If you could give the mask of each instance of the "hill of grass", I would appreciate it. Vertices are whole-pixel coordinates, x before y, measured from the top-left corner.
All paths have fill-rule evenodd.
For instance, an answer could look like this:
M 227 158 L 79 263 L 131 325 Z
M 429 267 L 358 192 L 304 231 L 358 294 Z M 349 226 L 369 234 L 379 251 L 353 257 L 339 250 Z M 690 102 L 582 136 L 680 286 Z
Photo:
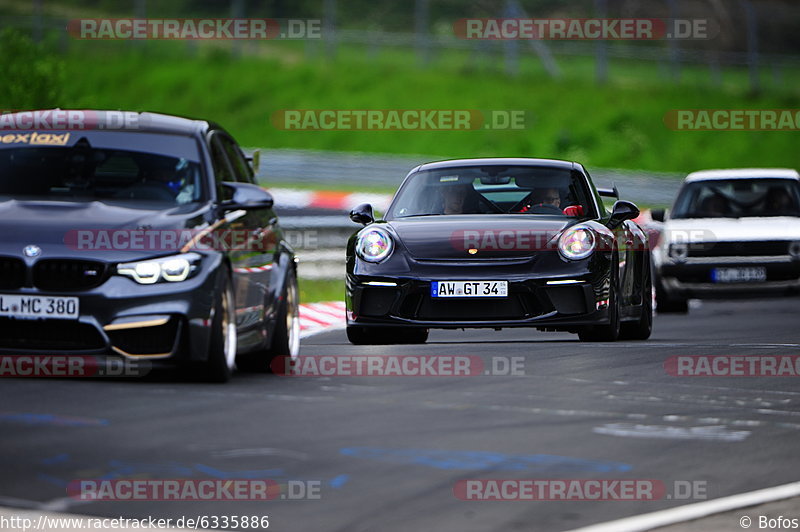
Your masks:
M 610 83 L 598 86 L 592 79 L 592 61 L 580 58 L 559 58 L 565 76 L 558 82 L 547 77 L 535 60 L 526 58 L 517 77 L 505 76 L 492 57 L 453 51 L 437 54 L 432 62 L 420 68 L 412 51 L 384 50 L 372 56 L 362 48 L 340 47 L 334 59 L 324 54 L 323 43 L 276 42 L 245 45 L 245 53 L 233 56 L 224 44 L 150 43 L 105 43 L 72 41 L 64 56 L 63 107 L 151 110 L 214 119 L 230 130 L 244 146 L 256 146 L 396 153 L 424 153 L 444 157 L 479 156 L 531 156 L 573 159 L 590 166 L 681 172 L 710 167 L 755 166 L 800 166 L 797 131 L 761 132 L 731 131 L 672 131 L 662 121 L 668 110 L 705 108 L 768 109 L 800 107 L 799 72 L 784 72 L 784 88 L 771 87 L 770 73 L 765 73 L 764 92 L 750 95 L 745 71 L 724 71 L 721 86 L 709 85 L 707 70 L 686 67 L 679 85 L 666 81 L 663 69 L 645 62 L 612 63 Z M 525 130 L 413 131 L 287 131 L 276 128 L 269 118 L 284 109 L 443 109 L 526 110 Z M 15 102 L 1 102 L 7 108 Z

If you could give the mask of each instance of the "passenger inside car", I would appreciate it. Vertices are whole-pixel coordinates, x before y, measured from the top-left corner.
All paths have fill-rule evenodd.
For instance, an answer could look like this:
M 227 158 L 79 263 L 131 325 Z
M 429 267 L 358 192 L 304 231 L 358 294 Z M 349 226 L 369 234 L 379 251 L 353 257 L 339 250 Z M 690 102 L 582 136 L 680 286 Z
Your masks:
M 492 212 L 482 206 L 482 196 L 474 188 L 470 183 L 457 183 L 455 184 L 445 184 L 439 187 L 441 198 L 441 207 L 440 212 L 443 214 L 475 214 Z
M 774 186 L 769 188 L 764 200 L 764 214 L 771 216 L 782 215 L 797 216 L 799 213 L 795 201 L 784 187 Z
M 730 215 L 730 207 L 727 198 L 717 193 L 715 193 L 702 200 L 699 212 L 699 214 L 704 217 L 722 217 Z

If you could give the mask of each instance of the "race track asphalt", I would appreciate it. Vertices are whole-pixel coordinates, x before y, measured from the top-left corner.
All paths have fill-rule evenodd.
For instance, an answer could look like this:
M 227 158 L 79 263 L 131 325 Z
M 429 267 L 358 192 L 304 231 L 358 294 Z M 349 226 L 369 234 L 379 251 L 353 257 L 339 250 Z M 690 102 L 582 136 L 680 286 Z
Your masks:
M 340 329 L 305 339 L 301 355 L 468 355 L 481 357 L 486 369 L 517 356 L 525 375 L 448 377 L 295 377 L 238 373 L 228 385 L 212 385 L 162 376 L 145 380 L 7 379 L 0 382 L 0 505 L 113 517 L 269 516 L 271 531 L 559 531 L 703 500 L 701 491 L 685 499 L 680 488 L 694 484 L 710 499 L 796 481 L 800 475 L 800 390 L 797 377 L 680 377 L 667 374 L 665 360 L 677 355 L 800 355 L 800 298 L 755 301 L 706 302 L 686 315 L 657 315 L 653 337 L 648 342 L 580 343 L 574 335 L 526 330 L 433 331 L 428 344 L 413 346 L 351 346 Z M 177 479 L 273 479 L 286 490 L 318 486 L 320 499 L 260 501 L 82 501 L 67 495 L 69 482 L 81 479 Z M 665 486 L 664 498 L 654 501 L 464 501 L 453 495 L 456 482 L 469 479 L 651 479 Z

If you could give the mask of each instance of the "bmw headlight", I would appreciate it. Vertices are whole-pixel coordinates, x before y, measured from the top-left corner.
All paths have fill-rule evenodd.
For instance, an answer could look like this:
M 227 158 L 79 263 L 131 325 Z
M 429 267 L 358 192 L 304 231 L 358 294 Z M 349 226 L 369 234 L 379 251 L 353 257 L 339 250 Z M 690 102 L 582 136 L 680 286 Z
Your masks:
M 195 253 L 187 253 L 151 260 L 117 264 L 117 274 L 128 277 L 140 284 L 154 284 L 160 281 L 173 282 L 180 282 L 189 278 L 198 267 L 201 256 Z
M 387 258 L 393 250 L 394 244 L 392 237 L 385 229 L 378 227 L 367 227 L 360 232 L 357 238 L 355 249 L 358 256 L 365 261 L 376 263 L 380 262 Z
M 586 258 L 595 250 L 596 244 L 596 238 L 593 231 L 586 227 L 579 227 L 569 228 L 561 234 L 558 241 L 558 248 L 561 255 L 568 260 L 580 260 Z

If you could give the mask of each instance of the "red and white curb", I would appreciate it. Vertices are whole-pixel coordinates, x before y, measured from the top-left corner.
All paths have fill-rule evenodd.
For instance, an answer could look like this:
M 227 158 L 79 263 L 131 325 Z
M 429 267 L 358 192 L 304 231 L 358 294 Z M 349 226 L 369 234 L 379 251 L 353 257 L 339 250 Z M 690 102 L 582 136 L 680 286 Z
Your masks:
M 299 309 L 300 321 L 300 337 L 303 338 L 327 331 L 345 328 L 346 324 L 346 315 L 345 317 L 346 306 L 344 302 L 321 302 L 317 303 L 301 304 Z
M 269 188 L 270 193 L 274 195 L 275 207 L 286 209 L 296 209 L 313 208 L 348 211 L 363 203 L 370 203 L 376 210 L 385 211 L 392 199 L 391 195 L 372 193 L 349 192 L 316 190 L 306 190 L 283 188 Z
M 273 265 L 263 265 L 265 266 L 253 267 L 234 268 L 234 273 L 255 273 L 263 271 L 270 271 L 273 267 Z

